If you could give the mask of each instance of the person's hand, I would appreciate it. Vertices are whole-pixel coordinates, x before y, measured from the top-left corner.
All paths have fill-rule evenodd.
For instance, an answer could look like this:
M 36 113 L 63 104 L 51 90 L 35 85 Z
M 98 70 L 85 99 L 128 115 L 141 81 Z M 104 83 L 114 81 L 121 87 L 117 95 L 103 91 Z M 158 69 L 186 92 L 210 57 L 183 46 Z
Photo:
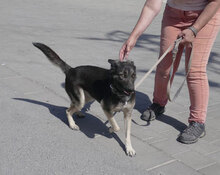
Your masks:
M 130 52 L 132 50 L 136 43 L 137 39 L 135 39 L 131 37 L 130 36 L 126 42 L 125 42 L 121 48 L 119 53 L 119 57 L 120 61 L 124 61 L 122 60 L 127 59 Z
M 191 46 L 191 45 L 193 42 L 195 38 L 195 36 L 193 32 L 189 29 L 186 29 L 182 31 L 178 36 L 178 38 L 181 37 L 184 39 L 181 41 L 181 43 L 186 45 L 187 46 Z

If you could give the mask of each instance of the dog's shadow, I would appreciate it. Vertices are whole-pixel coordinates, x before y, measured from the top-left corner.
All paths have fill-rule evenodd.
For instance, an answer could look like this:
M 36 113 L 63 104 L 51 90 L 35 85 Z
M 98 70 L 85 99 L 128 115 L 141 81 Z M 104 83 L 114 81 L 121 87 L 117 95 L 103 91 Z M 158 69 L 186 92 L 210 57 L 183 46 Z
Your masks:
M 136 92 L 136 101 L 134 109 L 136 110 L 141 114 L 144 112 L 151 103 L 151 101 L 147 95 L 141 92 L 137 91 Z
M 142 115 L 145 110 L 146 110 L 148 106 L 152 104 L 152 103 L 148 96 L 145 94 L 141 92 L 136 91 L 136 103 L 134 109 L 136 109 Z M 176 119 L 170 116 L 163 114 L 155 119 L 161 122 L 165 123 L 171 126 L 180 132 L 182 132 L 187 126 L 187 125 Z M 150 121 L 146 121 L 146 124 L 144 125 L 139 125 L 133 118 L 132 122 L 140 126 L 148 126 L 150 125 Z
M 104 123 L 99 119 L 88 113 L 85 113 L 86 117 L 82 118 L 81 118 L 74 116 L 74 119 L 76 123 L 79 127 L 81 132 L 82 132 L 89 138 L 94 138 L 98 135 L 101 135 L 110 139 L 110 138 L 114 138 L 122 149 L 125 151 L 125 145 L 117 135 L 118 134 L 113 133 L 109 133 L 109 128 L 106 126 L 107 122 Z M 45 107 L 49 110 L 51 114 L 60 120 L 69 127 L 68 122 L 66 115 L 66 111 L 67 107 L 53 105 L 48 103 L 35 100 L 31 99 L 19 98 L 12 98 L 15 100 L 26 101 L 24 102 L 32 103 L 38 105 L 44 106 Z M 89 103 L 82 109 L 82 113 L 83 112 L 87 111 L 88 108 L 90 108 L 91 103 Z

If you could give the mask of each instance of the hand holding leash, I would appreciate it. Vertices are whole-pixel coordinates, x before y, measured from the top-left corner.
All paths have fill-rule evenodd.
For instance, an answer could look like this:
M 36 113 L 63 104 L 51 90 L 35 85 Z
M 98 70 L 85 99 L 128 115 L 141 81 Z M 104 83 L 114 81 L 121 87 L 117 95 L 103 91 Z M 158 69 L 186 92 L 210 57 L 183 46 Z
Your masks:
M 187 47 L 191 47 L 194 40 L 197 34 L 197 30 L 192 26 L 182 31 L 178 36 L 178 38 L 182 38 L 181 44 L 183 44 Z

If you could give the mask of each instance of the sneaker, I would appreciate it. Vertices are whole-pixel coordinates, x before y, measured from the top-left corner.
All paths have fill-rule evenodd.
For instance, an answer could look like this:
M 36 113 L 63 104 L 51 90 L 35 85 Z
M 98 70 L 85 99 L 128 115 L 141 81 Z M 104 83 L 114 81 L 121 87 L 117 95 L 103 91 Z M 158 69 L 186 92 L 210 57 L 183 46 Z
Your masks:
M 192 121 L 194 122 L 191 122 L 187 128 L 181 133 L 177 139 L 178 141 L 182 143 L 189 144 L 197 142 L 199 138 L 200 138 L 204 137 L 206 133 L 205 130 L 205 124 L 196 122 Z
M 160 104 L 154 103 L 150 105 L 146 111 L 142 114 L 141 119 L 147 121 L 151 121 L 156 119 L 156 117 L 157 117 L 165 112 L 165 107 L 163 106 L 158 105 Z

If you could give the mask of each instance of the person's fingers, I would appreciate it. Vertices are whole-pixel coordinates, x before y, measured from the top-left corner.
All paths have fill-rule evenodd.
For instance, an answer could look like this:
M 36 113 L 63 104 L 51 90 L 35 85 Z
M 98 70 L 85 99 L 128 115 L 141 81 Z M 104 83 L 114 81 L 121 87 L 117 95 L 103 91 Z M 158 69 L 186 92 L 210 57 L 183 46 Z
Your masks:
M 123 61 L 124 59 L 128 59 L 129 54 L 133 47 L 133 42 L 132 42 L 128 40 L 128 41 L 125 42 L 122 47 L 119 53 L 119 57 L 120 61 Z
M 122 62 L 125 56 L 126 45 L 124 44 L 120 50 L 119 55 L 120 62 L 121 60 Z
M 191 30 L 187 29 L 183 30 L 178 36 L 178 37 L 182 37 L 181 45 L 182 44 L 189 46 L 192 45 L 189 43 L 192 43 L 194 41 L 195 37 L 192 32 Z
M 181 33 L 178 34 L 178 38 L 181 37 L 183 37 L 185 34 L 181 32 Z
M 184 44 L 186 42 L 185 35 L 185 33 L 180 33 L 178 36 L 178 38 L 182 38 L 182 41 L 179 43 Z
M 182 38 L 181 44 L 182 42 L 183 44 L 185 34 L 181 32 L 182 33 L 178 34 L 177 38 Z
M 120 61 L 124 61 L 122 60 L 127 59 L 130 52 L 131 48 L 128 44 L 124 44 L 121 49 L 120 52 Z
M 125 58 L 128 59 L 129 54 L 133 47 L 129 44 L 127 44 L 125 50 Z
M 129 53 L 131 52 L 126 51 L 125 56 L 124 54 L 124 59 L 128 59 Z

